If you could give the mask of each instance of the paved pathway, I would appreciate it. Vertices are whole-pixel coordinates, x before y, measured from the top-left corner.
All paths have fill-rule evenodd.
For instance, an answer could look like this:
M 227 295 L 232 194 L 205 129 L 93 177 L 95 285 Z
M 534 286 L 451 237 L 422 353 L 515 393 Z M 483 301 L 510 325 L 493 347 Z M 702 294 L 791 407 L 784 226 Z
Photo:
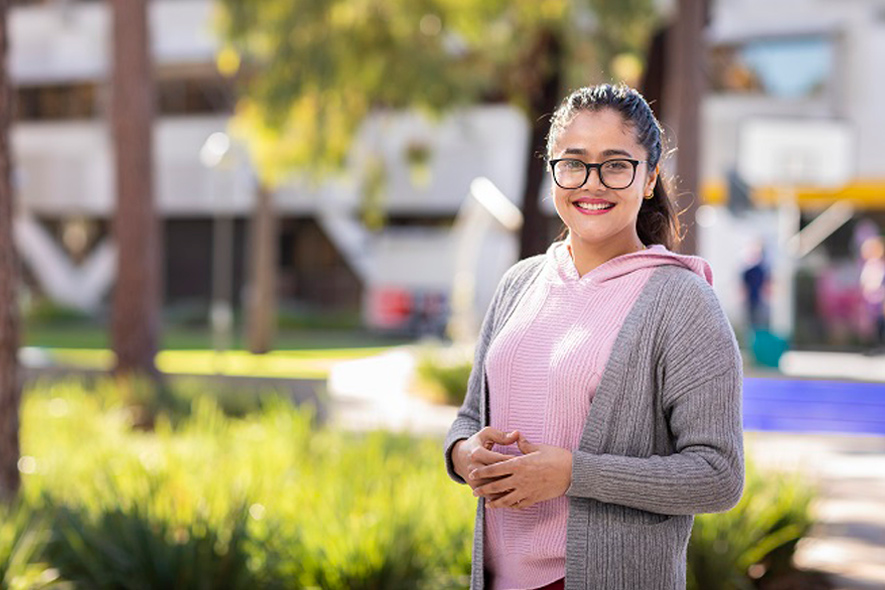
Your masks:
M 818 489 L 819 495 L 812 507 L 816 518 L 816 524 L 810 536 L 802 541 L 797 549 L 796 562 L 799 567 L 827 572 L 836 584 L 836 590 L 885 590 L 885 437 L 830 434 L 787 434 L 764 432 L 748 432 L 746 438 L 747 452 L 761 469 L 799 471 Z

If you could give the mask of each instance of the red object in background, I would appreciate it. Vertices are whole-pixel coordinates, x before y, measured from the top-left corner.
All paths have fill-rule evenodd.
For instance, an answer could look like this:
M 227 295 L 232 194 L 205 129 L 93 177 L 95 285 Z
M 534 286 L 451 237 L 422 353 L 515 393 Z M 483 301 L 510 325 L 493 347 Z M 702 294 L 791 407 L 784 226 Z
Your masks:
M 403 327 L 409 320 L 412 310 L 413 303 L 411 294 L 406 289 L 391 287 L 373 289 L 370 294 L 369 313 L 369 323 L 375 328 L 393 329 Z

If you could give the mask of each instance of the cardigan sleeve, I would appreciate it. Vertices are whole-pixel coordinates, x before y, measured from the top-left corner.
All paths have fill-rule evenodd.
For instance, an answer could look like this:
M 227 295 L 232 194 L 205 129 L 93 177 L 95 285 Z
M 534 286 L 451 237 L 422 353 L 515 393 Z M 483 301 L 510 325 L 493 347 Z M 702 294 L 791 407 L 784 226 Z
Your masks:
M 727 511 L 738 502 L 743 492 L 744 470 L 741 399 L 742 393 L 742 362 L 734 333 L 712 289 L 691 281 L 681 287 L 675 305 L 668 306 L 659 339 L 660 361 L 657 382 L 673 445 L 673 454 L 634 457 L 573 451 L 572 483 L 565 495 L 589 498 L 653 512 L 672 515 Z
M 490 305 L 485 315 L 475 349 L 473 366 L 469 377 L 465 398 L 452 425 L 449 430 L 444 443 L 444 449 L 446 468 L 449 475 L 456 483 L 467 484 L 462 478 L 455 473 L 452 457 L 452 451 L 455 444 L 460 440 L 469 438 L 483 427 L 481 420 L 482 386 L 483 388 L 485 357 L 493 335 L 496 316 L 507 288 L 512 271 L 512 267 L 500 280 Z

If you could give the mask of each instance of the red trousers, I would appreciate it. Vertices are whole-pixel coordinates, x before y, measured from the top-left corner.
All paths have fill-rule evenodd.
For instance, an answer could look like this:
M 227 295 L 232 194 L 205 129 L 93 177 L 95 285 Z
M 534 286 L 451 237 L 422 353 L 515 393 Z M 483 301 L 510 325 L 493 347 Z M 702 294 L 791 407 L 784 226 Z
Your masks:
M 556 581 L 537 589 L 538 590 L 564 590 L 564 578 Z

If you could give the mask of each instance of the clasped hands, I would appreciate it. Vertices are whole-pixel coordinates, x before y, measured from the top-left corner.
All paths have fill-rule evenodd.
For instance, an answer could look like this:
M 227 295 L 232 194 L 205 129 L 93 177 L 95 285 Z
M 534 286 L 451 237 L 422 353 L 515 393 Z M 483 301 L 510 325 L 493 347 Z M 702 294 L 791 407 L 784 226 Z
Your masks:
M 487 498 L 487 507 L 495 508 L 506 507 L 523 509 L 537 503 L 564 495 L 571 484 L 572 456 L 571 451 L 556 446 L 530 443 L 518 430 L 507 433 L 490 427 L 486 427 L 469 438 L 458 442 L 453 448 L 452 457 L 455 472 L 474 490 L 474 496 Z M 522 455 L 514 456 L 496 452 L 491 449 L 496 444 L 505 446 L 516 443 Z

